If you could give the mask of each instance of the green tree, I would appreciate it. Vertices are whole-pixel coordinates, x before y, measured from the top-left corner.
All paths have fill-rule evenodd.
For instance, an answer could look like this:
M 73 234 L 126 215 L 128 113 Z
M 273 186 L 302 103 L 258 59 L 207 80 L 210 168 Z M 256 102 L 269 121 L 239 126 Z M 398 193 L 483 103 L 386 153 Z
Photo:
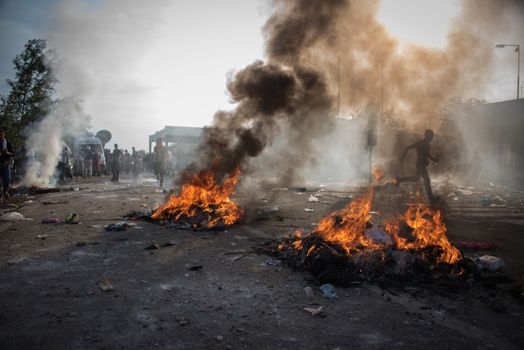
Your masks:
M 54 52 L 47 48 L 47 41 L 40 39 L 33 39 L 28 41 L 24 48 L 23 52 L 16 56 L 12 62 L 14 66 L 15 76 L 13 80 L 7 78 L 7 83 L 10 87 L 10 91 L 7 96 L 2 96 L 0 102 L 0 128 L 5 130 L 8 138 L 13 144 L 18 146 L 24 142 L 24 129 L 33 122 L 46 115 L 53 103 L 54 85 L 56 81 L 51 68 L 51 63 L 54 57 Z

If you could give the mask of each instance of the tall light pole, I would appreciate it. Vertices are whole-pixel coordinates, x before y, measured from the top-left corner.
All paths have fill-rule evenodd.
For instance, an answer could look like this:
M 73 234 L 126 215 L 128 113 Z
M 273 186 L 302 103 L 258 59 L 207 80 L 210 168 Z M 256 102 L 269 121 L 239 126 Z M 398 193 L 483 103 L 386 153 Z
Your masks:
M 520 79 L 520 45 L 516 44 L 498 44 L 497 43 L 496 48 L 515 47 L 515 49 L 514 51 L 518 53 L 518 62 L 517 81 L 517 99 L 519 99 Z

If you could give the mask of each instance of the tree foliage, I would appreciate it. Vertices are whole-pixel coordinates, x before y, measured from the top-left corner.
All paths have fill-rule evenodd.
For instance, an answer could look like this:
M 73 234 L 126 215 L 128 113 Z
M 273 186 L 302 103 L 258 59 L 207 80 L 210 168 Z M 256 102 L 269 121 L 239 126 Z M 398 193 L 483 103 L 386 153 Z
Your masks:
M 7 96 L 2 96 L 0 103 L 0 126 L 6 133 L 9 140 L 15 145 L 21 145 L 24 141 L 24 129 L 33 122 L 46 115 L 52 106 L 53 102 L 54 85 L 56 81 L 51 68 L 51 63 L 54 57 L 54 52 L 47 48 L 47 41 L 40 39 L 32 39 L 27 42 L 22 52 L 14 58 L 12 62 L 14 66 L 15 78 L 6 80 L 10 90 Z

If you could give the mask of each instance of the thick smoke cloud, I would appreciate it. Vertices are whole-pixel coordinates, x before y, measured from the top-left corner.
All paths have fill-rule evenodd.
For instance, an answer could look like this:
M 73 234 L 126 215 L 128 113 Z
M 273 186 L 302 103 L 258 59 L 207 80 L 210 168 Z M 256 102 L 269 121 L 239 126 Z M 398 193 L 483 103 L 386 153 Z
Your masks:
M 219 178 L 239 165 L 247 171 L 250 158 L 259 156 L 265 149 L 277 147 L 274 142 L 278 135 L 281 141 L 270 162 L 281 183 L 289 183 L 300 171 L 300 167 L 314 163 L 324 153 L 333 151 L 329 147 L 318 150 L 316 140 L 323 139 L 333 131 L 337 97 L 340 88 L 340 109 L 345 113 L 357 113 L 372 106 L 379 115 L 382 101 L 385 114 L 396 126 L 410 132 L 420 133 L 426 128 L 438 128 L 441 110 L 451 98 L 465 99 L 483 94 L 493 68 L 494 44 L 507 29 L 504 24 L 510 18 L 523 18 L 522 6 L 513 1 L 462 1 L 459 16 L 451 21 L 446 48 L 434 48 L 414 45 L 402 46 L 377 19 L 380 2 L 376 0 L 274 0 L 274 12 L 264 27 L 267 59 L 263 62 L 257 61 L 239 72 L 229 81 L 227 88 L 237 107 L 234 111 L 220 111 L 215 115 L 213 127 L 207 130 L 201 149 L 201 166 L 219 164 Z M 390 132 L 383 116 L 379 116 L 378 157 L 384 160 L 398 157 L 399 149 L 405 145 L 398 131 Z
M 266 62 L 257 61 L 239 72 L 228 83 L 227 88 L 233 102 L 238 104 L 236 109 L 228 112 L 220 111 L 215 115 L 213 128 L 206 130 L 204 143 L 201 148 L 204 164 L 218 164 L 219 178 L 238 166 L 246 166 L 246 160 L 259 155 L 266 147 L 271 145 L 277 133 L 287 129 L 287 144 L 273 161 L 281 175 L 280 179 L 284 184 L 292 181 L 298 168 L 296 161 L 300 159 L 304 163 L 310 160 L 311 140 L 330 131 L 332 127 L 333 117 L 333 98 L 329 90 L 322 67 L 316 66 L 300 59 L 301 54 L 306 52 L 318 42 L 325 39 L 325 34 L 331 32 L 331 28 L 335 23 L 330 19 L 332 12 L 340 6 L 344 5 L 344 1 L 328 1 L 300 1 L 279 3 L 275 13 L 263 27 L 267 38 L 266 52 L 268 57 Z
M 257 61 L 238 73 L 228 84 L 228 90 L 233 101 L 238 104 L 234 111 L 216 113 L 214 127 L 206 130 L 205 137 L 201 150 L 205 156 L 205 164 L 214 164 L 218 165 L 219 176 L 227 174 L 237 166 L 243 165 L 247 159 L 258 156 L 272 141 L 279 128 L 279 121 L 287 123 L 294 131 L 295 137 L 290 134 L 295 144 L 284 153 L 281 158 L 289 158 L 296 154 L 298 150 L 307 151 L 309 144 L 307 140 L 314 134 L 326 131 L 327 121 L 333 120 L 327 116 L 330 112 L 332 99 L 327 95 L 325 83 L 318 72 L 300 66 L 290 67 Z M 293 177 L 293 167 L 288 167 L 287 171 L 289 178 Z

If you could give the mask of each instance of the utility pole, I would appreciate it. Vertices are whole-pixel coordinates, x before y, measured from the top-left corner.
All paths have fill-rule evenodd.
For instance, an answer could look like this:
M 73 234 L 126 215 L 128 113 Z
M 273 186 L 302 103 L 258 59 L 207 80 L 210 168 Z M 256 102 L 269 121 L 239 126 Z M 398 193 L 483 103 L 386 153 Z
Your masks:
M 377 116 L 374 111 L 369 115 L 368 126 L 368 138 L 367 142 L 369 149 L 369 183 L 371 187 L 373 179 L 372 172 L 373 174 L 373 148 L 377 143 L 377 135 L 376 137 L 377 129 Z M 383 71 L 383 63 L 381 60 L 381 84 L 380 113 L 380 117 L 383 118 L 384 98 L 384 94 Z
M 338 67 L 338 96 L 337 105 L 338 103 L 337 114 L 338 118 L 340 118 L 340 81 L 341 77 L 340 70 L 340 54 L 337 59 Z

